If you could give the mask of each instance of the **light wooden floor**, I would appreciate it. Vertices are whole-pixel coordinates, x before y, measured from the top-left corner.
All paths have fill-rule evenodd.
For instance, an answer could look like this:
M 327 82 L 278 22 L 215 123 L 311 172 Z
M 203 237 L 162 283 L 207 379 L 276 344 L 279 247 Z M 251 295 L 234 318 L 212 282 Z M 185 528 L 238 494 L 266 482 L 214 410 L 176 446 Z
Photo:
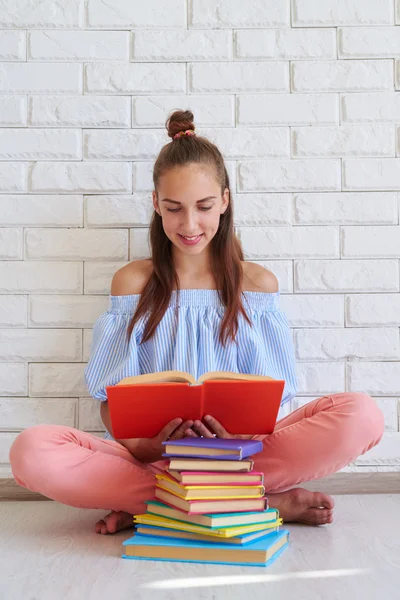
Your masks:
M 120 558 L 123 540 L 130 537 L 132 529 L 108 536 L 94 534 L 94 522 L 104 515 L 106 511 L 77 509 L 54 502 L 34 501 L 0 501 L 0 599 L 5 600 L 117 600 L 128 598 L 135 600 L 188 600 L 244 599 L 259 600 L 348 600 L 394 600 L 400 597 L 400 494 L 335 495 L 335 522 L 331 525 L 312 527 L 293 524 L 285 526 L 291 531 L 290 545 L 277 561 L 267 568 L 124 560 Z

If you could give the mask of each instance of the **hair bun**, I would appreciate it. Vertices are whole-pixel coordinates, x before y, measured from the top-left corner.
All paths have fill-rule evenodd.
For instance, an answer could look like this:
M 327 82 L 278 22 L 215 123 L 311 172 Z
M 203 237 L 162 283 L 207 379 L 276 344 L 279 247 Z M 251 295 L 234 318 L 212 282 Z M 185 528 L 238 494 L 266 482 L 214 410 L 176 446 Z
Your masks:
M 166 121 L 166 127 L 168 132 L 168 136 L 173 139 L 176 134 L 182 131 L 189 130 L 195 130 L 193 113 L 189 110 L 184 111 L 182 110 L 175 110 L 172 114 Z

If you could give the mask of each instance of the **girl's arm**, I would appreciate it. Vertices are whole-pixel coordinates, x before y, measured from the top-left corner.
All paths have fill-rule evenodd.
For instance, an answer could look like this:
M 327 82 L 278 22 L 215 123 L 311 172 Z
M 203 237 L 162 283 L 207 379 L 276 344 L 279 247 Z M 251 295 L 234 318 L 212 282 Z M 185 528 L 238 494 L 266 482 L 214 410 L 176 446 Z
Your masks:
M 175 418 L 162 429 L 158 435 L 152 438 L 143 438 L 117 439 L 116 441 L 128 449 L 136 459 L 144 463 L 150 463 L 162 460 L 162 456 L 164 449 L 161 442 L 171 439 L 180 439 L 186 435 L 186 430 L 191 428 L 193 424 L 192 420 L 183 422 L 181 418 Z M 100 412 L 103 423 L 109 432 L 112 432 L 111 420 L 107 401 L 102 401 L 100 405 Z

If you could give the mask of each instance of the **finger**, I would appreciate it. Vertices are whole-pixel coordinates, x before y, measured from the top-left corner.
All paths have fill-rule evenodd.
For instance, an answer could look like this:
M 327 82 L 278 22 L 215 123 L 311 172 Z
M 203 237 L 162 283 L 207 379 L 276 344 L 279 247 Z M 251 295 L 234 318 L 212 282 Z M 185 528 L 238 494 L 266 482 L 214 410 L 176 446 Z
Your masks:
M 159 433 L 157 437 L 161 439 L 163 441 L 169 438 L 172 433 L 178 426 L 182 424 L 183 420 L 182 418 L 175 418 L 166 425 Z
M 188 437 L 200 437 L 193 429 L 189 428 L 190 429 L 186 429 L 185 434 Z
M 197 434 L 204 436 L 202 437 L 212 438 L 214 437 L 213 432 L 208 429 L 201 421 L 196 420 L 194 423 L 193 428 Z
M 185 431 L 193 425 L 193 421 L 192 420 L 188 420 L 184 422 L 170 434 L 170 439 L 180 439 L 184 437 L 185 437 Z
M 219 438 L 228 438 L 231 436 L 216 419 L 210 415 L 206 415 L 204 418 L 208 427 L 210 427 L 212 431 L 216 433 Z

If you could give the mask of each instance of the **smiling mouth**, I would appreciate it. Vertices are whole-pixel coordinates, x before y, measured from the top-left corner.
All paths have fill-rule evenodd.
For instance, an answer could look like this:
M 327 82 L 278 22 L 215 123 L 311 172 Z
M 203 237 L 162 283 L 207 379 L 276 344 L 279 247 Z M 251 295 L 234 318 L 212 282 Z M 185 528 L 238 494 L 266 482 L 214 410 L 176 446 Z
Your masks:
M 181 236 L 179 237 L 182 237 L 186 239 L 192 240 L 197 238 L 203 235 L 204 234 L 200 234 L 195 236 L 190 236 L 190 237 L 179 234 L 177 234 Z

